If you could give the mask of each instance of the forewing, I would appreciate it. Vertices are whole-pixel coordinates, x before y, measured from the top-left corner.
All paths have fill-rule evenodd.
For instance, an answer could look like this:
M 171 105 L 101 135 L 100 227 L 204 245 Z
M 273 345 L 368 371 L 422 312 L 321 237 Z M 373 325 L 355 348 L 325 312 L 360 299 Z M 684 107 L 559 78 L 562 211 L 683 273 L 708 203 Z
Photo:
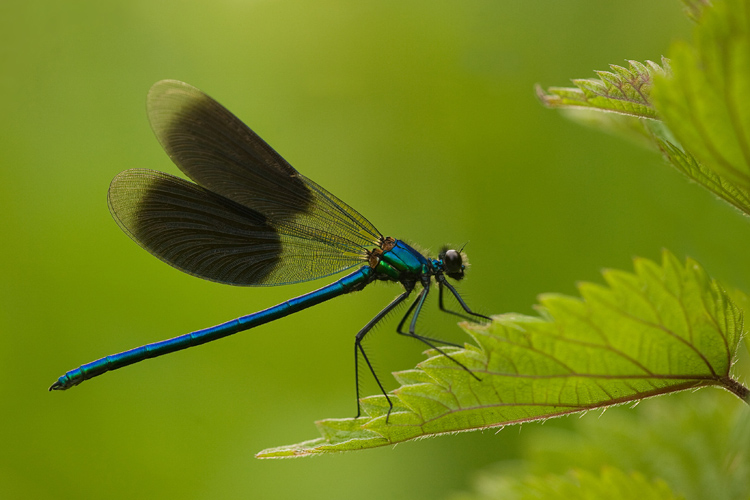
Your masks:
M 309 189 L 299 177 L 298 172 L 256 134 L 224 107 L 198 89 L 182 82 L 171 80 L 163 80 L 153 85 L 147 97 L 147 109 L 152 128 L 157 138 L 174 163 L 191 179 L 199 185 L 209 190 L 255 210 L 279 218 L 289 217 L 306 210 L 312 201 Z

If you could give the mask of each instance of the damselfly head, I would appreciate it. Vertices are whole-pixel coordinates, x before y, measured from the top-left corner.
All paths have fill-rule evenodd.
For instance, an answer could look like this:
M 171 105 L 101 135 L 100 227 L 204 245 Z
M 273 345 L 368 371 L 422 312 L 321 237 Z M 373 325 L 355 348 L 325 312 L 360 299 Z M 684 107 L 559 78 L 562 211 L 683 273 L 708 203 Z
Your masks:
M 464 276 L 465 267 L 461 252 L 454 249 L 443 249 L 439 255 L 439 259 L 442 261 L 445 274 L 449 277 L 456 280 L 461 280 Z

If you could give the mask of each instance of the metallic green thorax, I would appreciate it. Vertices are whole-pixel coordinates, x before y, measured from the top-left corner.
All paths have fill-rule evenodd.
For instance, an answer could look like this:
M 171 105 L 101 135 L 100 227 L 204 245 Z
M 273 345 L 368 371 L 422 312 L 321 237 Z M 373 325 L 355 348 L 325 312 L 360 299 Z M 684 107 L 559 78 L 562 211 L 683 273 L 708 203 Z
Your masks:
M 381 248 L 377 249 L 370 254 L 370 265 L 378 275 L 384 275 L 395 281 L 401 281 L 407 277 L 418 277 L 430 273 L 432 267 L 431 262 L 410 246 L 402 241 L 391 238 L 386 238 L 381 244 Z

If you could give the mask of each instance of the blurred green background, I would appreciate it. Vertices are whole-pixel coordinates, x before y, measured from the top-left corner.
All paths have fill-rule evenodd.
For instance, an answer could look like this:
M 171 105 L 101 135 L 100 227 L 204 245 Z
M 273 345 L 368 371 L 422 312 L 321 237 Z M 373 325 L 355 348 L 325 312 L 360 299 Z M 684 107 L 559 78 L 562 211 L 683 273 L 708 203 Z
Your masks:
M 472 267 L 461 289 L 469 303 L 485 313 L 532 312 L 536 294 L 549 291 L 574 293 L 577 280 L 600 280 L 601 267 L 630 268 L 633 255 L 658 258 L 661 247 L 698 259 L 715 277 L 749 290 L 748 225 L 738 214 L 663 164 L 658 155 L 570 123 L 535 101 L 533 84 L 560 85 L 626 59 L 658 60 L 674 39 L 689 36 L 690 26 L 677 0 L 616 2 L 438 1 L 393 2 L 299 1 L 5 1 L 0 8 L 2 116 L 0 120 L 1 169 L 0 370 L 0 497 L 7 498 L 439 498 L 468 486 L 475 470 L 517 455 L 521 437 L 517 429 L 460 434 L 365 452 L 293 461 L 259 461 L 252 457 L 258 450 L 317 437 L 314 420 L 355 415 L 352 348 L 354 333 L 399 291 L 393 286 L 378 285 L 244 334 L 116 372 L 63 393 L 47 393 L 47 387 L 65 371 L 104 355 L 205 327 L 263 308 L 323 285 L 324 281 L 277 288 L 235 288 L 202 281 L 172 269 L 135 245 L 109 217 L 105 196 L 110 179 L 125 168 L 143 167 L 178 173 L 153 136 L 144 112 L 148 87 L 164 77 L 185 80 L 216 98 L 255 130 L 299 170 L 357 208 L 383 232 L 437 251 L 443 243 L 467 244 Z M 409 368 L 422 359 L 421 346 L 393 335 L 396 314 L 368 342 L 383 380 L 393 389 L 390 371 Z M 423 323 L 428 332 L 456 340 L 464 339 L 454 323 L 431 307 Z M 369 378 L 364 384 L 367 394 L 378 391 Z

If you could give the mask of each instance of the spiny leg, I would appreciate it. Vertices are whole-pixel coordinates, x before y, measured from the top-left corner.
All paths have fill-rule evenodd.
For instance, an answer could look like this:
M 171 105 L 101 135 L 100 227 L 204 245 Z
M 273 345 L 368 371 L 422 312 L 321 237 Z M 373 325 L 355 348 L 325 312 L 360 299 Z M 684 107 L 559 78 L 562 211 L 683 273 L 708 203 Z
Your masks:
M 413 311 L 420 302 L 420 298 L 427 293 L 423 290 L 418 296 L 416 300 L 412 302 L 412 303 L 399 324 L 397 331 L 399 334 L 412 337 L 421 340 L 423 339 L 427 341 L 460 348 L 462 347 L 461 345 L 443 340 L 419 335 L 415 333 L 411 334 L 402 332 L 403 326 L 407 319 L 411 316 Z M 413 325 L 412 330 L 413 332 L 415 324 Z
M 476 318 L 481 318 L 485 320 L 492 321 L 490 317 L 477 313 L 473 312 L 458 293 L 456 289 L 446 280 L 444 276 L 436 277 L 439 287 L 439 308 L 444 312 L 455 315 L 468 320 L 476 322 Z M 444 307 L 443 298 L 443 286 L 445 286 L 454 296 L 466 313 L 474 317 L 473 318 L 458 312 L 450 310 Z
M 393 408 L 393 405 L 368 358 L 364 349 L 361 344 L 362 341 L 368 332 L 392 310 L 396 307 L 408 297 L 413 289 L 412 287 L 401 294 L 390 303 L 365 325 L 358 333 L 355 338 L 355 347 L 354 351 L 355 357 L 355 377 L 357 405 L 357 414 L 355 418 L 359 418 L 361 414 L 358 361 L 360 352 L 382 393 L 385 397 L 390 407 L 386 419 L 386 424 Z
M 455 363 L 476 379 L 478 381 L 482 380 L 463 364 L 448 354 L 443 350 L 432 342 L 438 342 L 451 345 L 456 347 L 460 346 L 422 336 L 415 332 L 416 327 L 416 323 L 429 291 L 429 285 L 425 286 L 400 322 L 397 329 L 397 333 L 419 340 L 438 352 Z M 404 324 L 413 310 L 412 320 L 408 332 L 403 331 Z
M 476 322 L 476 319 L 465 314 L 454 311 L 449 309 L 445 307 L 444 302 L 443 292 L 444 288 L 443 289 L 443 284 L 439 282 L 438 284 L 439 290 L 439 298 L 438 302 L 440 310 L 447 313 L 454 315 L 465 320 Z

